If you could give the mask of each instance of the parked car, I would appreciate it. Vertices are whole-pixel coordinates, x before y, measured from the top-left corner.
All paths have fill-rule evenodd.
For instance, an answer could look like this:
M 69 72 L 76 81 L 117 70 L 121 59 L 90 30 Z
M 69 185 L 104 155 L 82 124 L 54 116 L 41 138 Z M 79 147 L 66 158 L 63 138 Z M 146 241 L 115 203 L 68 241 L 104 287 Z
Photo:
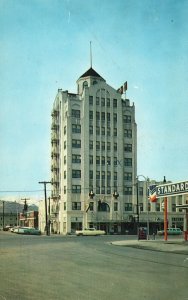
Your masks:
M 13 226 L 8 226 L 8 225 L 4 227 L 3 230 L 4 231 L 9 231 L 12 227 Z
M 22 234 L 35 235 L 41 235 L 41 231 L 37 229 L 29 227 L 17 227 L 19 228 L 15 228 L 13 232 L 18 234 Z
M 98 230 L 94 228 L 86 228 L 82 230 L 76 230 L 76 232 L 75 232 L 77 236 L 93 236 L 104 235 L 106 234 L 104 230 Z
M 179 228 L 168 228 L 167 230 L 167 234 L 170 235 L 181 235 L 182 234 L 182 230 Z M 156 233 L 159 235 L 164 235 L 164 230 L 160 230 Z
M 9 231 L 14 232 L 15 229 L 20 228 L 19 226 L 16 226 L 9 229 L 11 230 Z

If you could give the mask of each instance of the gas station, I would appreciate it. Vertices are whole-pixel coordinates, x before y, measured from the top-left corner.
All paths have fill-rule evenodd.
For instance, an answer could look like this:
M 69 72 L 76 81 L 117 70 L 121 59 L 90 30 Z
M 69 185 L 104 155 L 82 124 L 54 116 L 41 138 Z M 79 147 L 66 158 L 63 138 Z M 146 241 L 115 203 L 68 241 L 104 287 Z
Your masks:
M 164 198 L 164 240 L 167 241 L 168 239 L 168 235 L 167 231 L 168 227 L 168 214 L 167 207 L 168 197 L 180 195 L 184 194 L 188 194 L 188 181 L 184 181 L 175 183 L 166 183 L 166 180 L 164 176 L 164 184 L 156 186 L 156 198 Z M 179 204 L 181 205 L 176 205 L 177 208 L 185 209 L 186 211 L 184 223 L 184 238 L 187 242 L 188 238 L 188 204 Z

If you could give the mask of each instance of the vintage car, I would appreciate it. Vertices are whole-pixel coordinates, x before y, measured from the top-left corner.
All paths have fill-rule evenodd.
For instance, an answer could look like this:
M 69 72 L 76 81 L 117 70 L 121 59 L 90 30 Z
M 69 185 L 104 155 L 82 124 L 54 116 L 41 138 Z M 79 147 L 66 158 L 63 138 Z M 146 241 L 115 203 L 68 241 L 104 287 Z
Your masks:
M 170 235 L 181 235 L 182 233 L 181 229 L 179 228 L 168 228 L 167 230 L 167 234 Z M 164 235 L 164 230 L 161 230 L 156 233 L 159 235 Z
M 17 227 L 19 228 L 15 228 L 13 232 L 18 234 L 22 234 L 35 235 L 41 235 L 41 231 L 37 229 L 29 227 Z
M 77 236 L 93 236 L 104 235 L 106 234 L 104 230 L 98 230 L 94 228 L 86 228 L 82 230 L 76 230 L 76 232 L 75 232 Z

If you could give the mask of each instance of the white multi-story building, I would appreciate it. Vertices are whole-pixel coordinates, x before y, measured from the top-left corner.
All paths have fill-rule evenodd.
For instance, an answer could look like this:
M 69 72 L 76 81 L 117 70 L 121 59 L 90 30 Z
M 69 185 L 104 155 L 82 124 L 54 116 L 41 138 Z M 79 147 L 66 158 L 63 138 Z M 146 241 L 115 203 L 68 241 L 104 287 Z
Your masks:
M 108 233 L 137 233 L 138 226 L 148 227 L 150 234 L 164 227 L 163 199 L 158 199 L 156 203 L 152 203 L 148 200 L 147 187 L 152 184 L 161 184 L 162 182 L 151 181 L 143 175 L 137 175 L 137 126 L 135 120 L 135 107 L 122 92 L 127 90 L 127 82 L 118 91 L 110 86 L 106 82 L 94 69 L 90 67 L 77 81 L 77 93 L 71 93 L 66 90 L 59 89 L 53 105 L 52 114 L 51 137 L 51 172 L 52 192 L 50 202 L 50 212 L 51 232 L 65 234 L 73 232 L 77 229 L 81 229 L 85 227 L 94 227 L 103 229 Z M 176 207 L 180 204 L 184 204 L 188 202 L 187 195 L 168 197 L 168 226 L 186 228 L 186 211 Z M 41 228 L 45 229 L 45 219 L 43 215 Z
M 77 80 L 77 94 L 59 89 L 53 105 L 52 115 L 51 140 L 52 147 L 51 156 L 51 178 L 52 184 L 51 207 L 51 231 L 65 234 L 73 232 L 84 227 L 94 227 L 104 229 L 107 233 L 114 232 L 125 232 L 127 223 L 131 222 L 129 208 L 136 205 L 135 189 L 137 166 L 137 126 L 135 120 L 135 106 L 126 97 L 122 92 L 122 88 L 118 91 L 106 83 L 106 82 L 92 67 Z M 127 82 L 123 87 L 127 90 Z

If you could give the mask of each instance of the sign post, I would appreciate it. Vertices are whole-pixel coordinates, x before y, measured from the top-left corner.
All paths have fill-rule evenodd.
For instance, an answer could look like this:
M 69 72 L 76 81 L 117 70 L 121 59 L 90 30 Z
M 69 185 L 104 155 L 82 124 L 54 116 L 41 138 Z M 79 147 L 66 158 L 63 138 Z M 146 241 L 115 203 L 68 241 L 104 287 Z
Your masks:
M 167 241 L 168 237 L 167 230 L 168 224 L 168 220 L 167 213 L 168 215 L 167 210 L 167 197 L 165 197 L 164 200 L 164 240 Z

